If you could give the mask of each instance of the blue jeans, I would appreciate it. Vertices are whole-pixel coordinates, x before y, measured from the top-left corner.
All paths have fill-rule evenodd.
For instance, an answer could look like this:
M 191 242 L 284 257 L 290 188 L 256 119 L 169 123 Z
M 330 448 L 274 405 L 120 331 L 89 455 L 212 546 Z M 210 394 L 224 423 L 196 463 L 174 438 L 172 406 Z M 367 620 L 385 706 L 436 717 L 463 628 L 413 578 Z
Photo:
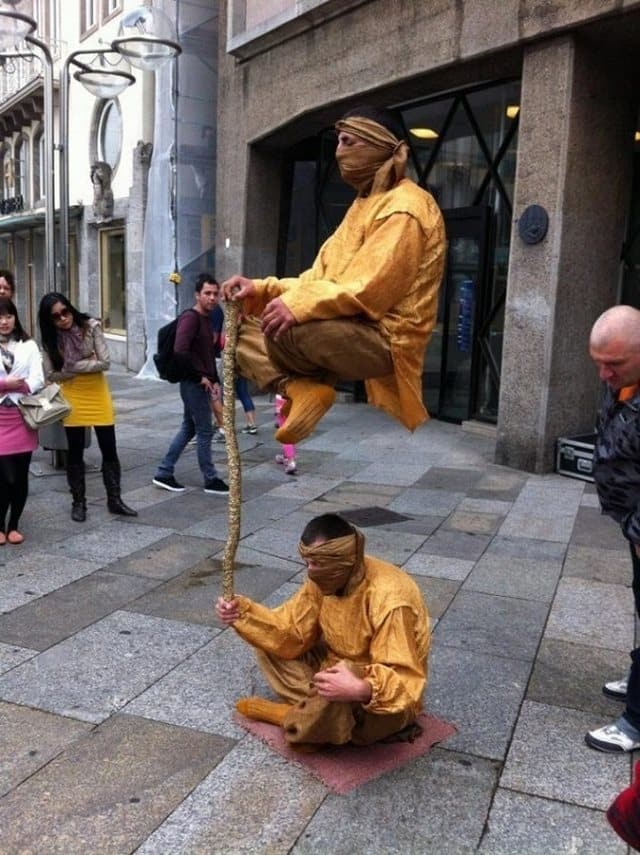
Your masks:
M 198 382 L 187 380 L 180 382 L 180 393 L 183 403 L 183 420 L 181 425 L 157 471 L 157 475 L 163 477 L 172 476 L 177 462 L 189 441 L 195 436 L 197 437 L 197 454 L 198 464 L 206 483 L 217 476 L 217 472 L 211 458 L 212 424 L 212 418 L 208 391 Z
M 640 731 L 640 647 L 631 651 L 630 655 L 632 664 L 629 672 L 626 707 L 623 717 L 638 731 Z M 640 618 L 640 558 L 636 555 L 634 545 L 630 546 L 633 571 L 633 589 L 636 612 Z

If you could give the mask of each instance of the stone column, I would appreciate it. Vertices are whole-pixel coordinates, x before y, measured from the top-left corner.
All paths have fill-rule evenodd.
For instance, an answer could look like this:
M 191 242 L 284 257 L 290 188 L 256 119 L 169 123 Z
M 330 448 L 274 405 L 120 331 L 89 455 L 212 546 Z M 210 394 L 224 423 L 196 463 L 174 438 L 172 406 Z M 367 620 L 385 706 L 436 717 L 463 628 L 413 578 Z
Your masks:
M 133 182 L 130 190 L 125 242 L 127 283 L 127 353 L 126 364 L 128 369 L 136 371 L 141 370 L 146 358 L 146 343 L 143 265 L 144 228 L 148 186 L 148 177 L 153 147 L 151 143 L 139 141 L 133 152 Z
M 527 47 L 524 56 L 514 214 L 507 293 L 496 462 L 539 473 L 553 470 L 555 440 L 559 436 L 591 432 L 594 426 L 600 385 L 588 354 L 588 335 L 595 318 L 616 300 L 631 179 L 634 125 L 638 103 L 618 58 L 609 56 L 569 35 Z M 533 246 L 522 242 L 517 231 L 518 219 L 529 204 L 543 205 L 550 217 L 546 239 Z

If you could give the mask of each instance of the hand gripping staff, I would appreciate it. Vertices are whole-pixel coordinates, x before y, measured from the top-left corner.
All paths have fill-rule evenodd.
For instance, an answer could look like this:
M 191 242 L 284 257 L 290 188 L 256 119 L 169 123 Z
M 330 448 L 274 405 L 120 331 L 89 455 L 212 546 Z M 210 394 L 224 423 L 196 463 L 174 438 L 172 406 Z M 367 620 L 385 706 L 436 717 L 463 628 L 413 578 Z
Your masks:
M 234 571 L 235 557 L 240 536 L 241 518 L 241 468 L 239 450 L 235 428 L 235 356 L 237 343 L 240 306 L 236 301 L 228 300 L 225 307 L 225 328 L 226 338 L 223 353 L 223 423 L 225 432 L 228 463 L 229 492 L 228 497 L 228 524 L 227 539 L 222 560 L 223 586 L 222 595 L 225 600 L 232 600 L 234 593 Z

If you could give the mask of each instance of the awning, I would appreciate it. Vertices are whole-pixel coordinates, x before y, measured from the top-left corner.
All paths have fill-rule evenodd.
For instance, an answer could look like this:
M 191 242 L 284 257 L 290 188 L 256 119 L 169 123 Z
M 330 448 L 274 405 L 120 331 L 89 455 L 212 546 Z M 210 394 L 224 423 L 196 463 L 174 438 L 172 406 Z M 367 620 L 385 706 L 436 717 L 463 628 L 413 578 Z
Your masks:
M 44 208 L 36 211 L 32 210 L 8 215 L 4 216 L 0 216 L 0 239 L 20 231 L 40 228 L 44 228 L 46 216 Z M 83 205 L 75 205 L 69 207 L 69 219 L 78 218 L 82 215 Z M 55 218 L 55 222 L 59 224 L 60 218 L 60 212 L 56 211 Z

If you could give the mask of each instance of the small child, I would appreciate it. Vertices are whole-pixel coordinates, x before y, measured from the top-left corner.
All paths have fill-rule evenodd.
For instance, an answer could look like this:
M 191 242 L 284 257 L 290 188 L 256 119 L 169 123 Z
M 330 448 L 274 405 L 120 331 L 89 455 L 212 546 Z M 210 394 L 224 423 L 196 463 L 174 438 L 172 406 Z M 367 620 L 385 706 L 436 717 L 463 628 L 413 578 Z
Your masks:
M 285 474 L 295 475 L 297 470 L 295 455 L 295 445 L 291 444 L 282 444 L 282 453 L 276 454 L 275 459 L 276 463 L 284 465 Z M 282 413 L 282 409 L 286 400 L 283 396 L 276 394 L 275 399 L 275 415 L 277 427 L 281 427 L 284 423 L 286 419 Z

